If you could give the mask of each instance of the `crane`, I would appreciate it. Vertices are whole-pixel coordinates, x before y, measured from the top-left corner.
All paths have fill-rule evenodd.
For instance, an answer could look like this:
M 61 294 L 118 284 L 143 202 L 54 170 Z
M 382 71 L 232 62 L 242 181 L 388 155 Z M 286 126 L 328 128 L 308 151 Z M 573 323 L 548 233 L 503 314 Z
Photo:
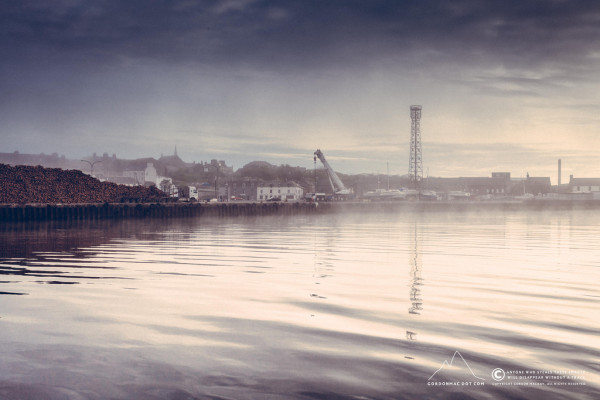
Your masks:
M 348 195 L 352 194 L 352 189 L 346 188 L 341 180 L 330 166 L 321 150 L 318 149 L 314 153 L 315 157 L 315 161 L 317 156 L 325 167 L 327 171 L 331 186 L 335 195 Z

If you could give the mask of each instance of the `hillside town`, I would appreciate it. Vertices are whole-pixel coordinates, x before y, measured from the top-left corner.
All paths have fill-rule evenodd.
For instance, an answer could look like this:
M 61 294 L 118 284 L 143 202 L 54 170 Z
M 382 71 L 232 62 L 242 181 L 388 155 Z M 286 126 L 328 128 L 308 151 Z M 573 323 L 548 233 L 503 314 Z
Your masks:
M 41 166 L 66 170 L 77 170 L 99 181 L 130 187 L 147 188 L 154 187 L 173 199 L 199 201 L 297 201 L 318 196 L 323 200 L 355 199 L 380 200 L 444 200 L 467 201 L 521 200 L 536 198 L 563 200 L 600 200 L 600 178 L 578 178 L 571 176 L 563 185 L 560 174 L 560 159 L 558 166 L 558 184 L 552 185 L 550 177 L 513 177 L 510 172 L 491 172 L 487 177 L 426 177 L 420 181 L 417 189 L 409 176 L 374 174 L 345 175 L 334 171 L 330 166 L 317 165 L 316 156 L 314 169 L 284 165 L 276 166 L 263 161 L 253 161 L 236 170 L 224 160 L 213 159 L 209 161 L 187 162 L 179 158 L 176 147 L 172 155 L 162 155 L 158 158 L 145 158 L 130 160 L 118 158 L 116 154 L 91 155 L 80 160 L 67 159 L 64 155 L 24 154 L 18 152 L 0 153 L 0 164 L 11 166 Z M 343 196 L 335 184 L 336 179 L 348 188 Z

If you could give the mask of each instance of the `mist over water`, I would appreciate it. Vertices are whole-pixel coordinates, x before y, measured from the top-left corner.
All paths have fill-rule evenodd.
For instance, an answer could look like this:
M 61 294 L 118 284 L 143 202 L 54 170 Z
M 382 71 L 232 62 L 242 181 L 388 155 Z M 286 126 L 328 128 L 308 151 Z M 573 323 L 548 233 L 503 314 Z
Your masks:
M 3 225 L 0 229 L 0 399 L 44 398 L 55 399 L 400 399 L 429 398 L 594 399 L 600 395 L 598 330 L 600 265 L 600 218 L 584 210 L 549 213 L 512 211 L 486 214 L 452 213 L 397 214 L 387 213 L 282 217 L 125 221 L 79 224 Z M 499 368 L 505 374 L 501 381 L 492 376 Z

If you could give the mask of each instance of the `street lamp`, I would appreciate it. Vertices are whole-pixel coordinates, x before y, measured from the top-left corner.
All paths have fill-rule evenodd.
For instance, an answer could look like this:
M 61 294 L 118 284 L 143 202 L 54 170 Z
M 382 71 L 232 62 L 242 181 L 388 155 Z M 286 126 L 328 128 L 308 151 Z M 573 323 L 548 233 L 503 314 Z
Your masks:
M 317 170 L 316 163 L 317 157 L 318 156 L 314 155 L 314 201 L 316 201 L 317 185 Z
M 101 161 L 103 160 L 99 160 L 97 161 L 91 162 L 87 160 L 80 160 L 80 161 L 88 163 L 90 166 L 90 176 L 94 177 L 93 176 L 93 168 L 95 164 L 103 162 Z

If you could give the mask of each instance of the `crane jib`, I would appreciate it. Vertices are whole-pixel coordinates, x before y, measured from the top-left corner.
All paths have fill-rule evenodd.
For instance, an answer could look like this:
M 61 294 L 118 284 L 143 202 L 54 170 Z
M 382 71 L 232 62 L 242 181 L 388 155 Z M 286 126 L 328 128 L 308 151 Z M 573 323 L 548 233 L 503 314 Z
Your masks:
M 320 149 L 317 149 L 314 154 L 315 156 L 315 163 L 317 156 L 324 166 L 326 168 L 333 191 L 337 194 L 351 194 L 351 190 L 345 187 L 343 183 L 329 164 Z

